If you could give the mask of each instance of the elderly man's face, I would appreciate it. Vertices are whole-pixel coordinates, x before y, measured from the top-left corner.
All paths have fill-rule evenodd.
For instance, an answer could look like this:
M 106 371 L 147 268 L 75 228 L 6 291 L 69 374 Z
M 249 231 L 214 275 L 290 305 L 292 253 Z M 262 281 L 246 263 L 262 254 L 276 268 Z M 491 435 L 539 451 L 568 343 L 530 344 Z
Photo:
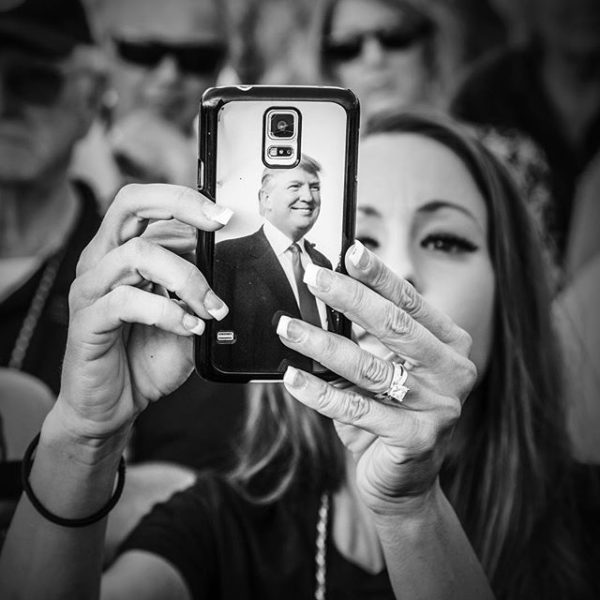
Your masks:
M 77 54 L 61 62 L 50 61 L 27 54 L 20 50 L 5 48 L 0 53 L 0 183 L 17 184 L 29 184 L 62 175 L 68 164 L 74 143 L 87 132 L 96 107 L 91 100 L 92 89 L 96 83 L 91 73 L 86 71 Z
M 142 108 L 152 111 L 182 130 L 189 130 L 197 111 L 200 98 L 204 90 L 214 84 L 225 53 L 225 35 L 216 6 L 216 0 L 112 0 L 107 2 L 104 17 L 115 55 L 113 83 L 118 95 L 117 118 L 123 117 L 135 109 Z
M 264 217 L 292 240 L 296 241 L 306 235 L 313 226 L 319 215 L 321 203 L 320 190 L 320 180 L 318 175 L 310 173 L 298 167 L 290 170 L 283 170 L 279 173 L 274 175 L 261 195 L 261 211 Z

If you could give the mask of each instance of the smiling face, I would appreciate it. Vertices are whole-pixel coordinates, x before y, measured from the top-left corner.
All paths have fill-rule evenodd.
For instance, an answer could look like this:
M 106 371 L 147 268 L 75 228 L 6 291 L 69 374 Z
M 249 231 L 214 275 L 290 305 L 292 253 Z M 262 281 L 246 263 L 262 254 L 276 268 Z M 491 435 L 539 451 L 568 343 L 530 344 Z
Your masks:
M 297 241 L 309 232 L 319 216 L 321 203 L 320 190 L 320 179 L 318 174 L 309 172 L 300 167 L 293 169 L 274 172 L 264 186 L 260 193 L 260 212 L 264 217 L 293 241 Z
M 447 314 L 473 337 L 472 359 L 482 376 L 488 362 L 492 340 L 495 286 L 495 277 L 488 249 L 488 215 L 485 203 L 472 177 L 459 158 L 442 144 L 418 134 L 395 133 L 374 135 L 366 139 L 361 147 L 359 166 L 359 187 L 356 237 L 380 256 L 394 272 L 410 281 L 429 303 Z M 374 342 L 365 338 L 367 345 Z
M 409 106 L 425 100 L 429 94 L 430 73 L 425 61 L 425 39 L 422 33 L 423 18 L 412 11 L 404 10 L 400 2 L 395 7 L 392 3 L 379 0 L 340 0 L 334 11 L 328 40 L 335 46 L 359 40 L 363 42 L 356 55 L 338 59 L 334 58 L 330 61 L 333 73 L 342 86 L 352 89 L 360 99 L 363 115 L 369 116 L 388 109 Z M 405 40 L 403 44 L 398 43 L 399 39 Z

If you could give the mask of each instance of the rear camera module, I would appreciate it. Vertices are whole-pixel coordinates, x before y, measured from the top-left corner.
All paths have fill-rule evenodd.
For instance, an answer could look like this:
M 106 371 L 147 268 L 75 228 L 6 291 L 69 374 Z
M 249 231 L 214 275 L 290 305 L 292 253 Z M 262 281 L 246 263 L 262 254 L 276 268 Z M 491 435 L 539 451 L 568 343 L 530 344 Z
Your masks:
M 269 133 L 272 138 L 288 139 L 293 137 L 295 132 L 294 129 L 294 113 L 274 113 L 270 115 Z

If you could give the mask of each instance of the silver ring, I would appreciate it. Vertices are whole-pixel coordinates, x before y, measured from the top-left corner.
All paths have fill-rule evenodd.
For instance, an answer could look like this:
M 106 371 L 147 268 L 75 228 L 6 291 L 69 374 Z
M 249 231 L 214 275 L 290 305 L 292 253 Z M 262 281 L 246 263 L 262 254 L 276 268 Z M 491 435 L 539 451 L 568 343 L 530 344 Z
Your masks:
M 408 372 L 403 363 L 398 361 L 393 361 L 392 363 L 394 370 L 392 380 L 390 385 L 386 391 L 375 395 L 375 398 L 380 399 L 387 399 L 391 398 L 400 403 L 402 403 L 409 390 L 409 388 L 404 385 L 408 377 Z

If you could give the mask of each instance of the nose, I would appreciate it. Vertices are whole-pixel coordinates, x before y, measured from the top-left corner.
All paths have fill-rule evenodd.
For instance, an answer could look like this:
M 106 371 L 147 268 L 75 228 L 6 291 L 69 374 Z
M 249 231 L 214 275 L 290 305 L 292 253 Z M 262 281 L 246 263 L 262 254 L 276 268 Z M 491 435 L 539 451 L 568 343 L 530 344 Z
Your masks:
M 373 66 L 379 65 L 385 58 L 385 50 L 377 38 L 373 35 L 369 35 L 364 38 L 361 56 L 365 64 Z
M 381 257 L 385 264 L 399 277 L 409 282 L 417 291 L 421 291 L 417 274 L 418 271 L 417 266 L 408 246 L 408 240 L 401 235 L 397 235 L 395 243 L 390 244 L 389 250 Z
M 310 188 L 308 184 L 305 184 L 300 187 L 298 192 L 299 194 L 299 199 L 303 201 L 310 202 L 314 199 L 313 198 Z
M 179 80 L 181 76 L 181 71 L 175 58 L 170 55 L 165 55 L 152 71 L 153 81 L 157 84 L 167 86 Z

